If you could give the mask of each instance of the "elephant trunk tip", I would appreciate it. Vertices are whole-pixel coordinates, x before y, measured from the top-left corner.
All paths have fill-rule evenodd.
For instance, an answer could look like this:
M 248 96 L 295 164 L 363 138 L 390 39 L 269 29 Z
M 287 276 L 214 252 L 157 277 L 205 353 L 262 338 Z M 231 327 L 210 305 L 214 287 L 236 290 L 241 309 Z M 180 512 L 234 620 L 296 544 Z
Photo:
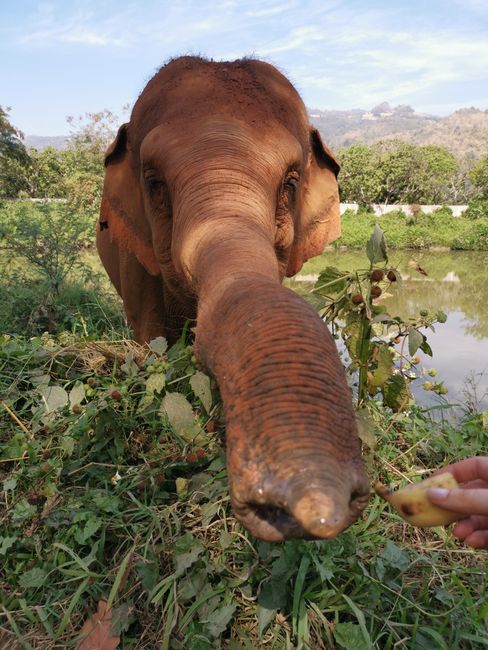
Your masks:
M 292 504 L 284 497 L 258 489 L 256 498 L 237 502 L 233 499 L 233 507 L 239 521 L 256 537 L 265 541 L 274 542 L 297 538 L 308 539 L 332 539 L 349 527 L 360 515 L 367 503 L 369 496 L 369 488 L 362 481 L 351 489 L 350 494 L 337 491 L 314 489 L 308 490 Z

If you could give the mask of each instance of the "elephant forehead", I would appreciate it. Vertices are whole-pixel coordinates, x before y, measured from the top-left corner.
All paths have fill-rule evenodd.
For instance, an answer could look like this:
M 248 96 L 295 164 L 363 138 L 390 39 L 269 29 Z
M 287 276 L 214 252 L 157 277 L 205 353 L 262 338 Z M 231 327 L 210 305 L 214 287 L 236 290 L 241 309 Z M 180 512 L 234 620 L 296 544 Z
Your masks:
M 182 169 L 187 170 L 194 165 L 200 175 L 206 167 L 210 172 L 212 166 L 238 170 L 247 164 L 259 174 L 265 173 L 280 177 L 284 167 L 297 163 L 302 166 L 306 155 L 299 141 L 286 129 L 278 123 L 273 123 L 272 128 L 262 129 L 257 125 L 224 115 L 222 116 L 201 117 L 188 125 L 181 124 L 180 120 L 159 125 L 147 134 L 141 146 L 141 159 L 145 166 L 158 168 L 163 164 L 167 176 L 177 176 Z
M 134 107 L 131 120 L 135 126 L 141 141 L 150 130 L 163 121 L 183 120 L 188 124 L 197 119 L 201 115 L 223 114 L 257 123 L 261 126 L 277 121 L 285 125 L 300 140 L 307 137 L 307 116 L 302 100 L 287 78 L 272 66 L 263 62 L 252 60 L 218 63 L 190 57 L 182 57 L 165 66 L 151 79 Z

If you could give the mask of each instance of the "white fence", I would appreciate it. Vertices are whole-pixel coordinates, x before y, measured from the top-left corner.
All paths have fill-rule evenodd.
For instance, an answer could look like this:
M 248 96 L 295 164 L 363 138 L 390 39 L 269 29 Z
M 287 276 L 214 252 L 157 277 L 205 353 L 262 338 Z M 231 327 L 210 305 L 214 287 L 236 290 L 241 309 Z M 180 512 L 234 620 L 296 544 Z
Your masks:
M 381 204 L 371 204 L 371 208 L 376 216 L 381 216 L 391 212 L 400 210 L 406 214 L 410 215 L 413 214 L 411 205 L 405 204 L 391 204 L 387 205 Z M 449 207 L 452 211 L 453 217 L 460 217 L 468 207 L 468 205 L 450 205 Z M 340 210 L 341 216 L 347 209 L 357 212 L 359 207 L 357 203 L 340 203 Z M 438 205 L 422 205 L 419 206 L 423 213 L 428 214 L 444 206 Z

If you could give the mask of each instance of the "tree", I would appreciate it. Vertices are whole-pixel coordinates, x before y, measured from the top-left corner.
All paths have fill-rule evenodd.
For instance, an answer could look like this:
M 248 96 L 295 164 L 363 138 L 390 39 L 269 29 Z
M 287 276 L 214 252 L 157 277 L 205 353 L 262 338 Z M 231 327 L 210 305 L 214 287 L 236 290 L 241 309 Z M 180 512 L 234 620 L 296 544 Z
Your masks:
M 488 153 L 473 167 L 469 175 L 471 181 L 475 187 L 477 198 L 488 199 Z
M 368 145 L 362 144 L 354 144 L 349 147 L 343 149 L 338 152 L 338 156 L 341 167 L 339 178 L 339 182 L 341 198 L 344 201 L 356 202 L 361 205 L 368 205 L 379 201 L 381 189 L 381 173 L 375 161 L 372 149 Z
M 58 150 L 52 147 L 48 147 L 41 151 L 31 148 L 29 152 L 32 164 L 30 180 L 32 195 L 39 198 L 53 197 L 56 198 L 62 198 L 66 197 L 66 183 L 67 169 L 66 152 Z
M 9 122 L 8 115 L 11 109 L 7 106 L 5 109 L 0 106 L 0 197 L 4 198 L 17 197 L 21 191 L 29 191 L 29 178 L 30 158 L 22 142 L 23 134 Z
M 467 195 L 466 176 L 460 169 L 456 159 L 445 147 L 435 146 L 418 146 L 398 140 L 393 139 L 376 142 L 374 145 L 356 144 L 342 150 L 338 154 L 342 167 L 339 179 L 342 200 L 355 201 L 361 204 L 381 203 L 390 204 L 436 203 L 455 202 Z
M 67 149 L 60 151 L 48 146 L 44 151 L 30 150 L 32 165 L 30 180 L 33 195 L 39 197 L 67 198 L 71 209 L 79 213 L 91 213 L 97 210 L 100 202 L 103 183 L 103 156 L 108 146 L 115 136 L 115 128 L 118 118 L 107 110 L 96 113 L 88 113 L 78 118 L 69 117 L 68 122 L 71 127 L 71 134 Z
M 66 195 L 71 206 L 76 211 L 93 212 L 97 210 L 101 199 L 104 168 L 103 164 L 104 154 L 108 146 L 114 139 L 119 118 L 106 109 L 96 113 L 88 113 L 75 119 L 69 116 L 68 122 L 72 128 L 70 140 L 65 154 L 66 174 L 65 184 L 66 190 Z
M 372 146 L 373 162 L 380 170 L 381 180 L 381 187 L 379 201 L 386 204 L 395 203 L 413 203 L 418 202 L 416 171 L 418 166 L 417 147 L 409 143 L 393 139 L 378 142 Z
M 453 202 L 453 195 L 457 179 L 458 171 L 458 164 L 455 156 L 444 147 L 432 145 L 422 146 L 417 148 L 416 157 L 416 168 L 414 175 L 416 190 L 417 202 L 425 204 L 435 204 Z

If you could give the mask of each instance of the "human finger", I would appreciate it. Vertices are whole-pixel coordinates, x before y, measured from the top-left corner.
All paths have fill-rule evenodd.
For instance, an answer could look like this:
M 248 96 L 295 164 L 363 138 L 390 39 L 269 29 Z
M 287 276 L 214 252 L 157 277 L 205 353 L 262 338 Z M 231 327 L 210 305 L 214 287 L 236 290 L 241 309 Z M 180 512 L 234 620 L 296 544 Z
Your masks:
M 484 549 L 488 550 L 488 530 L 477 530 L 467 537 L 465 538 L 464 543 L 474 548 L 480 549 Z
M 427 492 L 427 496 L 431 502 L 445 509 L 455 512 L 472 515 L 488 515 L 488 490 L 482 489 L 465 489 L 459 488 L 449 490 L 445 488 L 430 488 Z
M 441 474 L 447 472 L 452 473 L 456 480 L 460 483 L 478 479 L 482 479 L 488 482 L 488 457 L 482 456 L 478 456 L 465 459 L 461 461 L 446 466 L 435 472 L 434 475 Z
M 456 523 L 453 529 L 453 534 L 460 539 L 463 540 L 476 530 L 488 530 L 488 517 L 478 516 L 474 516 L 463 519 Z

